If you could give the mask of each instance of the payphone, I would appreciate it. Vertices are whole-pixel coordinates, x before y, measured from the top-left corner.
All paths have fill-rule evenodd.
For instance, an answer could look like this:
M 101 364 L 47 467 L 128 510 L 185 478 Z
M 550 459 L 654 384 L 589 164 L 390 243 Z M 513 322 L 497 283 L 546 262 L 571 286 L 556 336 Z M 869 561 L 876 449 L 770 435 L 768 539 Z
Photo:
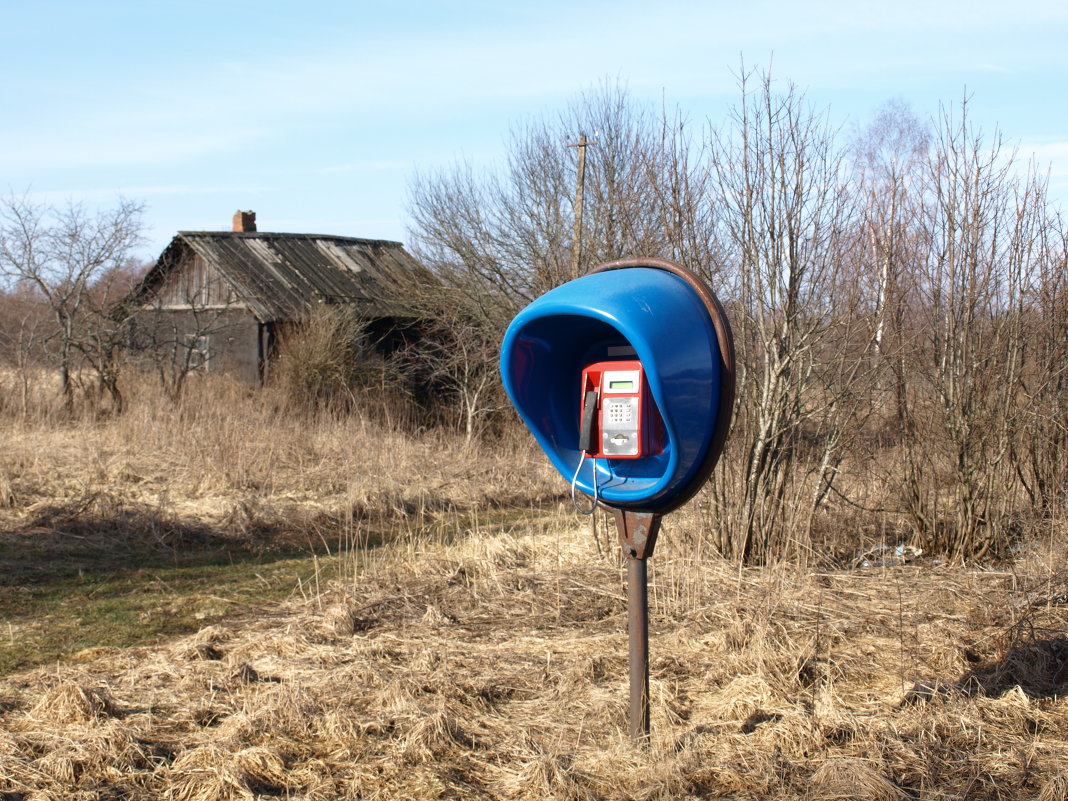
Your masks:
M 663 424 L 647 384 L 644 367 L 639 360 L 622 361 L 598 361 L 583 368 L 581 375 L 580 409 L 578 447 L 580 455 L 571 483 L 572 499 L 576 509 L 584 514 L 593 514 L 599 503 L 599 484 L 611 482 L 617 477 L 613 465 L 614 460 L 630 460 L 643 459 L 663 452 Z M 576 485 L 584 463 L 588 459 L 591 465 L 592 504 L 587 510 L 580 507 L 576 496 Z M 597 462 L 604 459 L 600 478 Z
M 734 400 L 733 341 L 724 309 L 704 281 L 691 270 L 661 258 L 633 258 L 604 263 L 582 276 L 550 290 L 519 312 L 508 327 L 501 348 L 501 372 L 505 390 L 519 415 L 558 472 L 570 481 L 576 508 L 578 491 L 592 499 L 588 514 L 599 508 L 612 512 L 628 567 L 628 624 L 630 644 L 630 729 L 635 741 L 649 740 L 649 700 L 647 559 L 653 554 L 662 516 L 687 502 L 705 484 L 721 452 L 730 426 Z
M 662 451 L 662 424 L 647 386 L 643 366 L 639 360 L 596 362 L 583 369 L 581 377 L 581 410 L 579 448 L 586 457 L 613 459 L 640 459 Z

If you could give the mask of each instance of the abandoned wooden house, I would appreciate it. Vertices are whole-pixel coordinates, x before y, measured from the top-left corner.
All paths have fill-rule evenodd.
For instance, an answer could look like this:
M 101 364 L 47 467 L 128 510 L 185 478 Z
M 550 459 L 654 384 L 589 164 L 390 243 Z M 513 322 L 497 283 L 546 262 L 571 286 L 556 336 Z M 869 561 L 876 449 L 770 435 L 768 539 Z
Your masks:
M 139 309 L 134 317 L 139 345 L 169 343 L 174 358 L 184 358 L 193 369 L 227 374 L 249 381 L 263 381 L 286 333 L 319 305 L 344 305 L 358 314 L 375 349 L 387 354 L 405 340 L 419 320 L 411 299 L 435 279 L 399 242 L 312 234 L 257 232 L 254 212 L 240 211 L 234 214 L 232 232 L 179 231 L 128 300 Z

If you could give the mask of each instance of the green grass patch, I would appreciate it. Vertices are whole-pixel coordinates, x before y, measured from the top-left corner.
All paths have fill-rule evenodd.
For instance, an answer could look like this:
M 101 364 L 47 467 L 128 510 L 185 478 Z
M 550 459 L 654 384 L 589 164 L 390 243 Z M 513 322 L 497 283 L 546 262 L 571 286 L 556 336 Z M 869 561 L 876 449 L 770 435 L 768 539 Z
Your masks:
M 426 541 L 452 542 L 479 532 L 535 531 L 552 517 L 526 510 L 491 509 L 478 511 L 451 512 L 383 529 L 363 528 L 359 537 L 288 538 L 270 530 L 244 540 L 228 538 L 216 530 L 134 515 L 109 518 L 56 514 L 13 533 L 0 533 L 0 676 L 76 656 L 90 649 L 115 649 L 161 642 L 237 616 L 259 614 L 262 607 L 302 593 L 313 595 L 327 582 L 336 579 L 352 580 L 362 569 L 361 560 L 351 551 L 338 554 L 336 544 L 366 552 L 390 541 L 412 537 Z M 249 542 L 290 544 L 269 550 L 249 547 Z
M 38 546 L 7 542 L 0 543 L 0 675 L 70 657 L 90 648 L 118 648 L 159 642 L 290 597 L 315 582 L 316 571 L 333 571 L 324 578 L 333 578 L 337 568 L 331 562 L 306 552 L 268 552 L 214 548 L 174 551 L 163 549 L 119 553 L 86 547 L 57 551 L 54 542 Z

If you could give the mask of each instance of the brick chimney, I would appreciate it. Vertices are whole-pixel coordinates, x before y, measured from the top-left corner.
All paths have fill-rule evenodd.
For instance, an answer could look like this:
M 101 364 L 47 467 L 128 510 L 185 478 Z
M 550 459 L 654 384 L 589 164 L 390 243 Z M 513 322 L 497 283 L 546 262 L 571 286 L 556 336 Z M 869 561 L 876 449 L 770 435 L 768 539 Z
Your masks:
M 233 216 L 232 227 L 234 232 L 240 233 L 249 232 L 256 232 L 256 214 L 252 211 L 244 211 L 238 210 Z

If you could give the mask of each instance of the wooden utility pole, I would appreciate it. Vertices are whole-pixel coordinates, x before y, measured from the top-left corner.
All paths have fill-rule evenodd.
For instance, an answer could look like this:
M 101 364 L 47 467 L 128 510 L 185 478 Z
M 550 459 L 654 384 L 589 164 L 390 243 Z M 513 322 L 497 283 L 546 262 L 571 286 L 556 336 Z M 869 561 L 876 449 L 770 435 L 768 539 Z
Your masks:
M 582 220 L 586 147 L 596 144 L 596 140 L 589 143 L 585 134 L 580 134 L 578 143 L 569 144 L 568 147 L 576 147 L 578 151 L 578 156 L 576 186 L 574 206 L 574 224 L 569 274 L 568 279 L 573 280 L 580 277 L 580 260 L 582 241 Z M 598 511 L 595 505 L 590 515 L 590 530 L 599 556 L 601 553 L 601 547 L 597 527 L 597 519 Z
M 585 134 L 580 134 L 579 143 L 569 144 L 568 147 L 578 147 L 578 158 L 575 200 L 575 212 L 570 269 L 569 279 L 579 278 L 580 273 L 580 259 L 582 240 L 582 222 L 585 163 L 586 147 L 596 145 L 596 141 L 588 142 Z

